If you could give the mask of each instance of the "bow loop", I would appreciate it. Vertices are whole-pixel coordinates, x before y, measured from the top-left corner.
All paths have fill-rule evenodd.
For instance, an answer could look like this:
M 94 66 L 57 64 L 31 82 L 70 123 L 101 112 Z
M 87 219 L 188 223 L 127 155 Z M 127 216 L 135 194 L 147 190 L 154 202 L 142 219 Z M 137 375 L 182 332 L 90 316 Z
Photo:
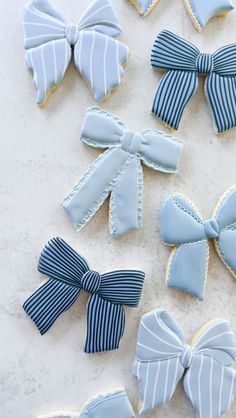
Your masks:
M 200 53 L 197 58 L 196 63 L 196 71 L 200 74 L 208 75 L 209 74 L 214 70 L 213 56 L 211 54 L 205 53 Z
M 81 283 L 82 289 L 89 293 L 94 294 L 92 293 L 97 293 L 100 287 L 101 279 L 101 277 L 99 273 L 95 271 L 91 270 L 89 270 L 82 276 Z

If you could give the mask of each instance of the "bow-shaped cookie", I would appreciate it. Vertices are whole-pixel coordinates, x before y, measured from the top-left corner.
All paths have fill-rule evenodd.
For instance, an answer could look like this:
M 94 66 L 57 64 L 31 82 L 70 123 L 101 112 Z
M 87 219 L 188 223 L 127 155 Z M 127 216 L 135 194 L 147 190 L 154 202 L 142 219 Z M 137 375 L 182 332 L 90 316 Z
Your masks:
M 85 259 L 75 251 L 61 238 L 53 238 L 45 247 L 40 257 L 39 261 L 38 270 L 49 277 L 26 301 L 23 306 L 25 311 L 35 323 L 41 334 L 45 334 L 61 313 L 69 309 L 79 296 L 82 289 L 91 294 L 87 304 L 87 334 L 84 352 L 88 353 L 104 351 L 115 349 L 119 347 L 119 342 L 124 332 L 125 320 L 125 316 L 123 304 L 132 307 L 137 307 L 141 296 L 142 288 L 145 275 L 142 271 L 134 270 L 121 270 L 113 271 L 101 274 L 90 269 Z
M 112 418 L 135 418 L 135 414 L 132 407 L 127 394 L 124 388 L 116 388 L 118 389 L 100 395 L 95 397 L 88 402 L 80 412 L 56 412 L 38 417 L 39 418 Z
M 175 173 L 183 146 L 183 142 L 163 133 L 149 129 L 136 134 L 126 129 L 122 122 L 112 114 L 97 108 L 91 108 L 87 110 L 81 133 L 82 141 L 89 145 L 100 148 L 110 148 L 98 157 L 64 200 L 63 205 L 77 231 L 86 224 L 100 207 L 111 192 L 110 209 L 110 225 L 111 233 L 115 236 L 119 236 L 132 229 L 140 228 L 142 224 L 143 176 L 141 161 L 149 167 L 165 173 Z
M 33 0 L 24 7 L 23 16 L 24 40 L 26 65 L 33 71 L 33 80 L 37 90 L 37 102 L 40 106 L 44 105 L 48 96 L 57 86 L 63 78 L 73 54 L 75 65 L 80 74 L 89 85 L 97 101 L 104 99 L 115 87 L 119 86 L 124 72 L 122 67 L 128 56 L 128 47 L 113 38 L 122 31 L 110 0 L 94 0 L 85 11 L 77 24 L 67 23 L 63 16 L 56 10 L 48 0 Z
M 142 403 L 140 412 L 142 413 L 164 404 L 172 398 L 179 380 L 183 377 L 184 391 L 194 407 L 198 418 L 218 418 L 229 409 L 234 394 L 236 390 L 236 373 L 230 366 L 236 362 L 236 341 L 228 322 L 220 319 L 215 319 L 209 322 L 202 328 L 193 341 L 191 346 L 186 344 L 181 329 L 167 312 L 161 309 L 157 309 L 143 316 L 140 323 L 137 340 L 136 358 L 133 365 L 133 373 L 139 381 L 139 390 Z
M 168 287 L 173 287 L 182 289 L 195 295 L 199 300 L 203 300 L 204 295 L 205 283 L 208 267 L 209 250 L 208 239 L 213 239 L 217 252 L 224 263 L 234 277 L 236 277 L 236 255 L 235 251 L 236 245 L 236 185 L 227 191 L 219 202 L 215 210 L 212 218 L 204 221 L 198 211 L 188 199 L 183 195 L 177 193 L 168 198 L 164 203 L 161 210 L 160 223 L 161 234 L 165 244 L 176 247 L 171 254 L 168 265 L 167 280 Z
M 219 49 L 214 54 L 202 53 L 194 45 L 180 37 L 164 29 L 157 37 L 154 43 L 151 55 L 151 63 L 153 67 L 158 70 L 168 70 L 161 78 L 155 97 L 152 108 L 153 113 L 171 127 L 177 130 L 185 107 L 187 103 L 197 90 L 198 84 L 198 74 L 206 75 L 205 88 L 205 92 L 217 132 L 222 132 L 236 126 L 236 44 L 227 45 Z

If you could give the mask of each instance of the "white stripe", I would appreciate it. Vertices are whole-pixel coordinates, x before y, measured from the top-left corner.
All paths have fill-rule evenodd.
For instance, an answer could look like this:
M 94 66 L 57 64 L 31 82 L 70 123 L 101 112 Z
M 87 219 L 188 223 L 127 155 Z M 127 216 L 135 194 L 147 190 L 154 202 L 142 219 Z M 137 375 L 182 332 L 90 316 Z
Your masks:
M 223 388 L 224 372 L 224 368 L 225 367 L 221 366 L 221 374 L 220 387 L 219 402 L 218 416 L 220 417 L 221 413 L 222 403 L 222 394 Z
M 209 393 L 210 413 L 209 418 L 213 418 L 212 403 L 212 385 L 213 381 L 212 383 L 213 371 L 213 360 L 214 359 L 210 358 L 210 370 L 209 387 Z
M 169 370 L 170 360 L 169 358 L 167 362 L 166 373 L 165 382 L 164 391 L 163 404 L 165 404 L 167 399 L 166 400 L 167 396 L 167 388 L 168 384 Z
M 36 40 L 38 39 L 52 37 L 52 38 L 56 37 L 60 38 L 63 36 L 60 34 L 44 34 L 46 35 L 41 35 L 29 37 L 25 37 L 26 42 L 27 41 L 32 40 Z
M 139 381 L 140 379 L 140 363 L 141 362 L 137 361 L 137 365 L 138 363 L 137 368 L 137 377 Z
M 82 26 L 94 16 L 102 10 L 106 8 L 110 8 L 111 6 L 112 5 L 108 4 L 106 5 L 105 5 L 96 10 L 89 16 L 83 21 L 83 17 L 87 14 L 87 10 L 86 9 L 84 13 L 83 13 L 79 22 L 79 26 Z
M 41 49 L 41 58 L 43 71 L 44 83 L 44 99 L 46 99 L 47 93 L 47 78 L 46 74 L 45 65 L 43 53 L 43 49 L 44 47 L 42 44 Z
M 41 19 L 49 20 L 50 21 L 59 25 L 60 26 L 65 27 L 64 23 L 61 22 L 55 18 L 50 18 L 50 16 L 46 14 L 42 13 L 38 13 L 35 11 L 34 11 L 27 6 L 24 6 L 25 9 L 30 13 L 35 16 L 40 18 Z
M 107 95 L 107 88 L 106 71 L 106 57 L 108 44 L 109 38 L 107 35 L 105 41 L 104 58 L 103 62 L 104 72 L 104 91 L 106 97 Z
M 66 31 L 62 28 L 59 28 L 55 26 L 47 24 L 38 23 L 34 22 L 27 22 L 23 21 L 22 24 L 22 25 L 33 26 L 45 27 L 60 31 L 63 33 Z
M 201 349 L 200 348 L 204 345 L 206 345 L 210 342 L 222 336 L 230 334 L 232 335 L 234 334 L 230 331 L 229 331 L 222 333 L 218 334 L 213 337 L 210 338 L 202 343 L 202 345 L 198 346 L 198 345 L 197 343 L 197 348 Z
M 203 356 L 200 356 L 200 364 L 198 376 L 198 387 L 199 403 L 199 418 L 202 418 L 202 414 L 201 410 L 202 406 L 201 401 L 201 375 L 203 363 L 204 359 Z
M 192 392 L 190 382 L 191 373 L 192 369 L 190 367 L 187 372 L 188 376 L 186 377 L 188 377 L 187 382 L 188 390 L 191 402 L 193 406 L 195 406 L 194 403 Z
M 176 346 L 166 341 L 160 337 L 151 330 L 145 325 L 143 321 L 141 321 L 141 325 L 152 335 L 158 340 L 168 345 L 169 346 L 170 346 L 177 349 L 181 349 L 181 347 Z
M 67 42 L 65 42 L 65 55 L 64 68 L 63 72 L 62 77 L 64 77 L 68 64 L 67 60 L 68 54 L 67 46 Z
M 232 379 L 230 391 L 229 398 L 228 409 L 230 408 L 231 400 L 232 402 L 233 392 L 234 384 L 235 374 L 234 370 L 232 370 Z
M 175 369 L 175 373 L 173 381 L 172 390 L 171 389 L 170 399 L 171 399 L 174 393 L 175 388 L 177 383 L 177 375 L 179 362 L 180 361 L 176 360 Z
M 105 25 L 109 25 L 121 31 L 121 26 L 113 21 L 112 20 L 108 20 L 104 19 L 105 20 L 96 20 L 92 22 L 92 26 L 91 26 L 90 22 L 88 25 L 80 25 L 82 24 L 78 23 L 78 29 L 80 30 L 84 30 L 90 27 L 93 27 L 93 29 L 96 25 L 100 25 L 98 26 L 105 24 Z
M 93 30 L 92 47 L 91 45 L 90 60 L 90 76 L 91 88 L 93 91 L 93 66 L 92 68 L 93 61 L 93 57 L 95 41 L 96 32 L 94 31 Z
M 53 54 L 54 70 L 54 76 L 55 84 L 57 84 L 58 80 L 57 62 L 56 59 L 55 45 L 55 41 L 54 40 L 52 44 L 53 50 Z
M 183 344 L 182 342 L 177 336 L 176 334 L 170 331 L 168 327 L 164 325 L 157 316 L 157 312 L 155 311 L 154 310 L 154 314 L 158 325 L 173 338 L 178 342 L 178 345 L 179 343 L 181 348 Z
M 146 398 L 147 394 L 147 389 L 148 385 L 149 375 L 150 362 L 148 362 L 146 373 L 145 381 L 145 385 L 144 394 L 143 403 L 141 411 L 142 414 L 142 412 L 145 407 Z
M 165 355 L 166 357 L 168 356 L 172 356 L 169 358 L 175 358 L 180 356 L 180 354 L 179 353 L 175 353 L 163 352 L 156 350 L 139 342 L 137 342 L 137 346 L 138 345 L 152 352 L 156 352 L 154 353 Z
M 157 362 L 157 369 L 156 373 L 154 386 L 153 391 L 152 409 L 153 409 L 155 405 L 155 400 L 157 399 L 155 399 L 157 387 L 158 380 L 159 376 L 160 366 L 160 362 Z

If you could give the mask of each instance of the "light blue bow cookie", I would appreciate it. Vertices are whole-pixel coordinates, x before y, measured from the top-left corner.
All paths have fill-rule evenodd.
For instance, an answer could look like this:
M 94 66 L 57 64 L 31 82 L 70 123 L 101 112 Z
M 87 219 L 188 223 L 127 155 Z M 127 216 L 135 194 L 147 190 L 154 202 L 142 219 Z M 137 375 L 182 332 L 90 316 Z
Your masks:
M 231 367 L 236 361 L 236 341 L 228 322 L 220 319 L 215 319 L 209 322 L 202 328 L 193 341 L 191 346 L 186 344 L 181 329 L 167 312 L 161 309 L 157 309 L 143 316 L 140 323 L 137 340 L 136 357 L 133 366 L 133 374 L 138 378 L 141 403 L 140 414 L 164 404 L 172 398 L 179 380 L 183 377 L 184 391 L 194 407 L 197 418 L 218 418 L 228 410 L 236 390 L 236 373 Z
M 234 9 L 233 3 L 229 0 L 184 0 L 187 10 L 197 30 L 201 32 L 204 28 L 210 19 L 217 16 L 221 16 L 225 14 Z
M 122 122 L 114 115 L 98 108 L 91 108 L 87 111 L 81 132 L 81 140 L 90 146 L 101 148 L 109 148 L 103 154 L 98 157 L 64 200 L 63 205 L 77 231 L 81 229 L 92 217 L 111 192 L 110 209 L 110 225 L 111 233 L 115 236 L 119 236 L 133 229 L 141 228 L 142 222 L 143 176 L 141 161 L 150 168 L 167 173 L 175 173 L 183 146 L 183 142 L 163 133 L 149 129 L 136 134 L 126 129 Z
M 159 1 L 160 0 L 130 0 L 131 2 L 135 7 L 140 15 L 144 17 L 148 15 Z
M 100 395 L 88 402 L 81 412 L 56 412 L 49 414 L 43 415 L 37 418 L 112 418 L 135 418 L 135 415 L 126 392 L 123 388 L 122 388 Z
M 202 301 L 204 297 L 205 282 L 208 266 L 209 250 L 208 239 L 213 239 L 218 254 L 233 276 L 236 277 L 236 255 L 235 251 L 236 245 L 236 186 L 232 186 L 224 195 L 218 204 L 214 212 L 213 218 L 203 221 L 200 214 L 190 201 L 184 196 L 180 194 L 174 194 L 165 201 L 161 210 L 160 222 L 160 226 L 162 238 L 165 244 L 177 247 L 171 252 L 170 261 L 168 265 L 167 282 L 168 287 L 179 288 L 191 293 Z
M 211 112 L 217 132 L 219 133 L 236 126 L 236 43 L 222 47 L 212 54 L 206 53 L 200 53 L 199 49 L 189 42 L 167 30 L 163 30 L 157 37 L 154 42 L 151 55 L 151 64 L 154 69 L 160 70 L 164 69 L 166 72 L 161 79 L 153 102 L 152 113 L 171 127 L 177 130 L 184 110 L 187 103 L 197 90 L 198 84 L 198 74 L 206 76 L 205 87 L 205 93 Z
M 86 312 L 87 314 L 87 334 L 84 352 L 91 353 L 117 349 L 119 346 L 119 342 L 123 335 L 125 324 L 125 314 L 123 305 L 127 305 L 131 307 L 137 307 L 141 296 L 143 283 L 145 275 L 142 271 L 134 270 L 116 270 L 100 274 L 90 269 L 85 259 L 75 251 L 61 238 L 54 238 L 47 243 L 39 259 L 38 270 L 49 277 L 24 303 L 23 308 L 25 311 L 34 322 L 41 334 L 45 334 L 61 314 L 70 308 L 80 295 L 81 289 L 91 294 L 88 300 Z
M 104 99 L 114 88 L 120 85 L 123 74 L 122 64 L 128 59 L 128 48 L 122 43 L 112 38 L 119 34 L 121 30 L 118 20 L 110 0 L 93 0 L 85 11 L 77 24 L 67 23 L 64 18 L 52 5 L 48 0 L 33 0 L 24 7 L 23 16 L 24 40 L 26 65 L 33 71 L 33 80 L 37 90 L 37 103 L 43 107 L 48 96 L 60 82 L 63 78 L 73 54 L 76 68 L 89 85 L 97 101 Z

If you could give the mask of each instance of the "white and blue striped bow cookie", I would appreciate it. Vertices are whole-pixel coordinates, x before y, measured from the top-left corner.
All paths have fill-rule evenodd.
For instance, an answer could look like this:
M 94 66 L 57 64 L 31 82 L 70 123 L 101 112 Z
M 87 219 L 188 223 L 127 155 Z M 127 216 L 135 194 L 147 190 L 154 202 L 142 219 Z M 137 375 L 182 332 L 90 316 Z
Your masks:
M 165 310 L 157 309 L 143 316 L 141 320 L 137 339 L 136 358 L 133 364 L 133 374 L 138 378 L 140 396 L 142 403 L 139 413 L 142 413 L 164 404 L 172 398 L 179 380 L 183 377 L 184 391 L 191 402 L 198 418 L 218 418 L 228 410 L 236 390 L 236 373 L 231 367 L 236 361 L 236 341 L 228 322 L 220 319 L 215 319 L 207 323 L 199 332 L 194 339 L 191 346 L 185 343 L 185 339 L 179 326 Z
M 219 49 L 214 54 L 202 53 L 194 45 L 178 36 L 164 29 L 156 38 L 153 47 L 151 55 L 151 63 L 153 67 L 158 70 L 167 70 L 160 82 L 155 96 L 152 108 L 153 113 L 171 127 L 177 130 L 186 104 L 195 93 L 198 86 L 198 74 L 206 75 L 205 88 L 205 93 L 212 115 L 216 129 L 219 133 L 236 126 L 236 44 L 227 45 Z
M 183 142 L 161 132 L 149 129 L 136 134 L 126 129 L 123 123 L 114 115 L 98 108 L 88 108 L 81 132 L 81 140 L 89 145 L 100 148 L 109 148 L 103 154 L 98 157 L 64 200 L 63 205 L 76 229 L 80 230 L 92 217 L 111 192 L 110 207 L 110 228 L 113 236 L 119 236 L 133 229 L 139 229 L 142 225 L 143 177 L 141 161 L 152 169 L 167 173 L 176 173 L 183 145 Z
M 128 47 L 113 38 L 122 31 L 110 0 L 94 0 L 85 11 L 77 24 L 67 23 L 63 16 L 56 10 L 48 0 L 33 0 L 24 7 L 23 16 L 24 40 L 26 65 L 33 71 L 33 80 L 37 90 L 37 102 L 40 106 L 44 105 L 48 96 L 57 86 L 63 78 L 73 54 L 76 68 L 89 85 L 97 101 L 104 99 L 112 90 L 120 84 L 124 72 L 122 67 L 128 56 Z
M 167 273 L 167 286 L 181 289 L 191 293 L 200 300 L 203 300 L 208 267 L 209 251 L 209 239 L 213 240 L 218 254 L 224 264 L 236 279 L 236 186 L 232 186 L 223 196 L 214 210 L 213 217 L 204 221 L 198 211 L 191 202 L 183 195 L 177 193 L 171 196 L 165 201 L 161 210 L 160 221 L 160 228 L 163 241 L 166 244 L 175 247 L 170 256 Z
M 65 311 L 69 309 L 79 296 L 82 289 L 91 294 L 87 304 L 87 334 L 84 352 L 90 353 L 105 351 L 115 349 L 119 347 L 119 342 L 123 334 L 125 325 L 125 315 L 123 305 L 133 307 L 137 307 L 141 296 L 142 288 L 145 275 L 142 271 L 134 270 L 117 270 L 101 274 L 90 269 L 85 259 L 75 251 L 61 238 L 54 238 L 47 243 L 39 259 L 38 270 L 49 277 L 26 301 L 23 306 L 24 310 L 34 322 L 41 334 L 45 334 L 58 317 Z

